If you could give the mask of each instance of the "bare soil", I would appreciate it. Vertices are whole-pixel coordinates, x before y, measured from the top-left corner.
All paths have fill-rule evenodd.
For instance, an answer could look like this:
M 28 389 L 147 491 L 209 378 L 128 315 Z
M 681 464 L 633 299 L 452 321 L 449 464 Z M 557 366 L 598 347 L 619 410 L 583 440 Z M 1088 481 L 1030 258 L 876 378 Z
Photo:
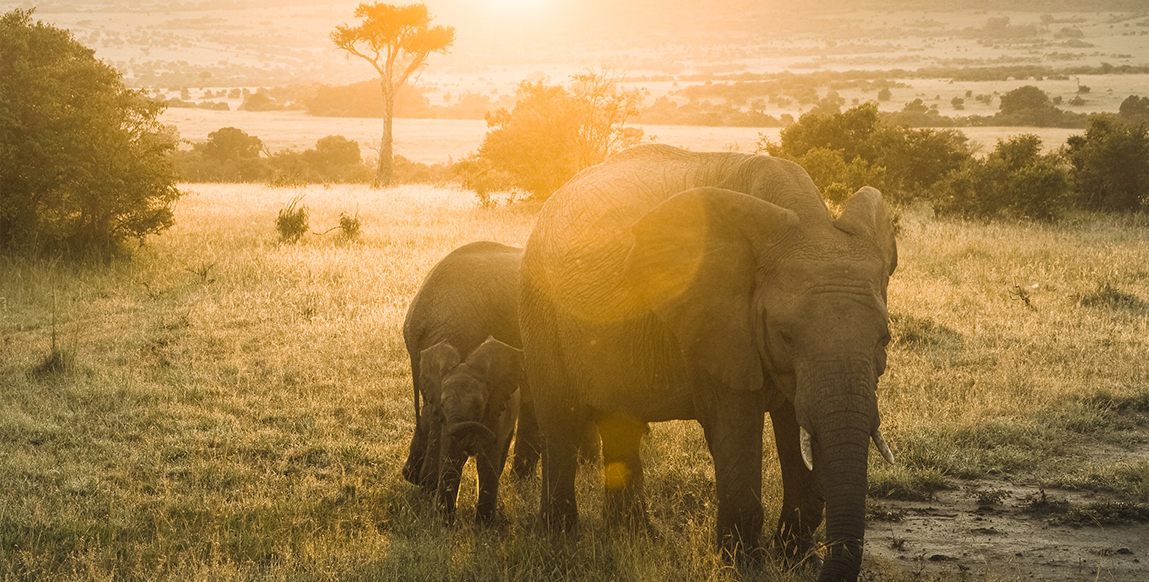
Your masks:
M 933 500 L 922 502 L 880 500 L 871 506 L 871 512 L 885 515 L 886 519 L 870 517 L 865 550 L 868 572 L 892 571 L 951 579 L 1028 580 L 1067 581 L 1074 580 L 1149 581 L 1149 522 L 1120 525 L 1063 525 L 1055 518 L 1060 510 L 1102 502 L 1130 502 L 1127 498 L 1104 493 L 1042 487 L 1038 484 L 983 479 L 979 480 L 952 480 L 950 488 L 935 493 Z M 1144 462 L 1149 460 L 1149 446 L 1142 445 L 1132 450 L 1102 445 L 1096 446 L 1094 460 L 1109 462 Z M 1000 501 L 987 503 L 984 494 L 979 501 L 978 492 L 999 492 Z M 1137 437 L 1149 436 L 1145 427 L 1139 428 Z

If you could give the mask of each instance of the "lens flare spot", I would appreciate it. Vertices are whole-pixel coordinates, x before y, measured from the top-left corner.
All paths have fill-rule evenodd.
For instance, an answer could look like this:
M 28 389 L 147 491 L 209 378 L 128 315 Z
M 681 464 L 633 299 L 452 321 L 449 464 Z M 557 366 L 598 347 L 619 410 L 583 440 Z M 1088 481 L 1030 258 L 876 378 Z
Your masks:
M 616 489 L 624 487 L 630 479 L 630 471 L 624 463 L 614 462 L 606 465 L 605 470 L 605 485 L 607 489 Z

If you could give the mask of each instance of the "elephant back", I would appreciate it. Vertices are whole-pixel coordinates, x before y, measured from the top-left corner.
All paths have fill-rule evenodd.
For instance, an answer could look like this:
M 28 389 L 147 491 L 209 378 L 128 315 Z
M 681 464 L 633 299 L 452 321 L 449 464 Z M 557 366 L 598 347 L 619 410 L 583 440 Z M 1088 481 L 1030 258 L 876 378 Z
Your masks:
M 523 253 L 523 277 L 558 310 L 591 322 L 608 323 L 644 314 L 644 304 L 623 281 L 621 275 L 626 256 L 635 241 L 630 226 L 668 198 L 691 188 L 709 186 L 724 188 L 752 195 L 795 210 L 801 216 L 829 222 L 828 212 L 809 176 L 797 164 L 769 157 L 726 152 L 700 153 L 654 144 L 631 148 L 579 173 L 558 190 L 543 207 Z
M 516 348 L 523 346 L 518 324 L 519 277 L 522 249 L 488 241 L 479 241 L 457 248 L 437 263 L 426 277 L 412 301 L 404 323 L 404 336 L 409 352 L 414 354 L 441 341 L 449 342 L 464 354 L 470 353 L 490 336 Z

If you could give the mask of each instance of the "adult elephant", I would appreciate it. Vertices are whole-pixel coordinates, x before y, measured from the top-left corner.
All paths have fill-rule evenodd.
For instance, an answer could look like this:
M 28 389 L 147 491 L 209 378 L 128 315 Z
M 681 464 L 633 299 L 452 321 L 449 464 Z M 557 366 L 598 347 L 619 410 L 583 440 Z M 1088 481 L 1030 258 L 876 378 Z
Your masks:
M 541 510 L 546 523 L 565 529 L 577 524 L 575 442 L 587 423 L 596 423 L 602 438 L 607 520 L 645 519 L 640 443 L 646 422 L 696 418 L 702 426 L 714 461 L 718 501 L 717 538 L 722 551 L 756 556 L 762 548 L 761 476 L 764 411 L 771 414 L 785 491 L 782 512 L 772 541 L 792 559 L 807 556 L 825 508 L 828 551 L 819 580 L 855 580 L 859 572 L 863 540 L 868 446 L 872 437 L 887 459 L 893 459 L 880 436 L 875 388 L 885 366 L 887 282 L 896 265 L 895 239 L 887 209 L 877 189 L 863 188 L 833 218 L 806 172 L 796 164 L 775 158 L 731 153 L 693 153 L 667 146 L 651 145 L 631 149 L 577 175 L 548 200 L 527 243 L 522 263 L 520 321 L 528 380 L 535 393 L 536 414 L 544 436 Z

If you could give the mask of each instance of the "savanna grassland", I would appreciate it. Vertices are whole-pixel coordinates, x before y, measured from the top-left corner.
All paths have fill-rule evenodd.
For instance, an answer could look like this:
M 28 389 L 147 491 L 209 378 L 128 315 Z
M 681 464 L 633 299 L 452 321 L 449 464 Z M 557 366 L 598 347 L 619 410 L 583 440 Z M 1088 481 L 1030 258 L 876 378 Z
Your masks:
M 399 476 L 413 425 L 409 366 L 399 333 L 406 307 L 424 274 L 450 249 L 481 238 L 522 245 L 536 210 L 527 204 L 481 208 L 469 191 L 425 187 L 277 189 L 259 186 L 186 185 L 172 230 L 149 239 L 127 260 L 84 266 L 0 258 L 0 579 L 7 580 L 265 580 L 665 580 L 806 579 L 806 572 L 784 572 L 776 565 L 741 574 L 721 563 L 712 548 L 715 514 L 712 466 L 699 428 L 689 421 L 654 425 L 644 447 L 650 507 L 658 533 L 606 532 L 599 516 L 601 482 L 595 468 L 585 466 L 578 481 L 584 519 L 577 535 L 550 537 L 538 527 L 538 480 L 504 481 L 505 524 L 490 531 L 473 527 L 474 477 L 463 485 L 458 526 L 442 527 L 430 515 L 429 501 Z M 1009 554 L 1009 566 L 980 554 L 929 562 L 929 541 L 901 531 L 902 504 L 957 495 L 1043 527 L 1126 533 L 1149 541 L 1149 226 L 1145 217 L 1073 216 L 1058 224 L 954 222 L 907 210 L 900 213 L 899 266 L 888 292 L 893 334 L 888 371 L 878 387 L 884 429 L 900 463 L 891 469 L 873 454 L 867 579 L 892 580 L 970 575 L 991 580 L 1025 578 L 1024 566 L 1052 559 Z M 356 211 L 363 225 L 358 240 L 309 233 L 300 244 L 280 244 L 274 225 L 278 210 L 302 193 L 313 231 L 323 232 Z M 1095 569 L 1098 579 L 1139 579 L 1149 548 L 1142 542 Z M 764 494 L 769 523 L 781 504 L 781 486 L 767 429 Z M 1011 487 L 1048 488 L 1050 496 L 1020 500 Z M 872 551 L 900 541 L 908 561 Z M 1092 497 L 1088 504 L 1057 499 L 1054 489 Z M 1071 579 L 1076 571 L 1041 570 L 1047 579 Z

